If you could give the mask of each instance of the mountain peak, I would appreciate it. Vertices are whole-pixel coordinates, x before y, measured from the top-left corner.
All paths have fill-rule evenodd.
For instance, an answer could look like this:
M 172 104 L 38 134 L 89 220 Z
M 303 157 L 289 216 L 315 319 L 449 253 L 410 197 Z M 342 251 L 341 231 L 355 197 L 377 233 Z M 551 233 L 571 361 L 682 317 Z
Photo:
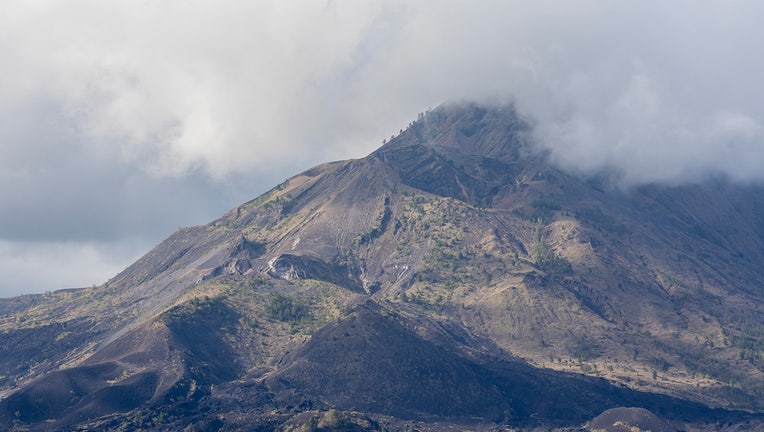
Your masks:
M 413 145 L 423 145 L 445 153 L 478 156 L 500 160 L 507 162 L 518 159 L 520 150 L 527 146 L 530 129 L 528 122 L 521 118 L 512 105 L 502 105 L 486 106 L 473 103 L 453 103 L 441 105 L 432 110 L 419 114 L 417 120 L 411 123 L 407 129 L 377 151 L 382 152 Z
M 518 115 L 513 105 L 488 106 L 466 103 L 443 105 L 422 114 L 399 135 L 393 138 L 370 156 L 382 160 L 399 174 L 402 183 L 436 195 L 459 199 L 469 204 L 484 207 L 494 206 L 508 193 L 512 193 L 517 185 L 547 169 L 545 157 L 532 148 L 530 138 L 531 129 L 528 123 Z

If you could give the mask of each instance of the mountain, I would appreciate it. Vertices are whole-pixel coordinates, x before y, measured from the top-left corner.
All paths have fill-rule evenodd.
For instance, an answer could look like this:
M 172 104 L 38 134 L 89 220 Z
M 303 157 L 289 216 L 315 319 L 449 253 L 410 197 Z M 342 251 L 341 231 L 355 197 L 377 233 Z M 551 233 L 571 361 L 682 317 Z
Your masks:
M 0 430 L 493 430 L 499 427 L 576 429 L 590 421 L 599 429 L 614 430 L 633 420 L 671 429 L 742 430 L 764 424 L 764 189 L 716 180 L 681 186 L 650 185 L 624 190 L 612 187 L 606 177 L 584 178 L 561 171 L 532 145 L 531 128 L 511 107 L 445 105 L 423 114 L 406 129 L 366 158 L 323 164 L 295 176 L 205 226 L 182 228 L 103 286 L 0 299 Z

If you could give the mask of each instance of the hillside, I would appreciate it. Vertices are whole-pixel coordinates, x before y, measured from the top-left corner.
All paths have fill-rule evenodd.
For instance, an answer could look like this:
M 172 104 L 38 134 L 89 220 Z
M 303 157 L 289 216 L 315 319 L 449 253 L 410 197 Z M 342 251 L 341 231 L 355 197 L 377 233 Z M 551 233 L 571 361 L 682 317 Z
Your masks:
M 0 428 L 16 430 L 274 430 L 377 430 L 491 428 L 498 426 L 575 428 L 617 407 L 641 407 L 677 428 L 720 429 L 762 425 L 764 397 L 764 189 L 718 181 L 674 187 L 651 185 L 625 190 L 611 187 L 606 178 L 582 178 L 560 171 L 531 146 L 529 125 L 510 107 L 443 106 L 422 115 L 401 133 L 366 158 L 322 164 L 294 177 L 207 225 L 181 229 L 103 286 L 0 300 Z

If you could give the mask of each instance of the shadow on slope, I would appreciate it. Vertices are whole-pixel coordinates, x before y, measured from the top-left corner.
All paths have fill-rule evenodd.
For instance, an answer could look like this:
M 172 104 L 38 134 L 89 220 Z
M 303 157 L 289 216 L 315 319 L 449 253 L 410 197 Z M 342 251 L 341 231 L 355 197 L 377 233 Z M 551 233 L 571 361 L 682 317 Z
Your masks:
M 53 372 L 4 400 L 0 406 L 0 425 L 7 430 L 15 423 L 38 425 L 40 429 L 78 423 L 85 420 L 117 412 L 126 412 L 149 400 L 153 396 L 160 374 L 155 371 L 148 371 L 135 374 L 119 381 L 126 369 L 111 362 L 96 365 L 79 367 Z M 115 380 L 120 382 L 111 385 Z M 49 420 L 53 423 L 46 425 Z
M 49 373 L 0 402 L 0 429 L 8 430 L 15 425 L 35 430 L 57 430 L 101 417 L 126 412 L 145 406 L 186 403 L 186 408 L 193 410 L 196 401 L 209 394 L 211 385 L 236 379 L 242 371 L 233 348 L 226 342 L 240 316 L 219 299 L 195 300 L 174 307 L 163 314 L 158 322 L 149 323 L 131 331 L 102 348 L 82 365 Z
M 56 323 L 9 330 L 0 333 L 0 387 L 13 386 L 17 377 L 23 376 L 34 369 L 44 372 L 54 369 L 59 365 L 55 363 L 56 356 L 61 353 L 68 353 L 82 348 L 93 338 L 100 334 L 94 327 L 92 319 L 81 318 L 72 320 Z
M 625 405 L 643 407 L 667 418 L 695 419 L 710 415 L 713 411 L 702 405 L 665 396 L 638 392 L 608 384 L 605 380 L 535 368 L 509 357 L 468 358 L 457 354 L 457 343 L 452 341 L 450 346 L 425 340 L 411 329 L 413 324 L 369 301 L 341 321 L 322 328 L 302 347 L 285 358 L 283 367 L 265 381 L 277 399 L 288 405 L 314 405 L 323 403 L 344 410 L 358 410 L 408 419 L 457 418 L 512 424 L 580 424 L 607 409 Z

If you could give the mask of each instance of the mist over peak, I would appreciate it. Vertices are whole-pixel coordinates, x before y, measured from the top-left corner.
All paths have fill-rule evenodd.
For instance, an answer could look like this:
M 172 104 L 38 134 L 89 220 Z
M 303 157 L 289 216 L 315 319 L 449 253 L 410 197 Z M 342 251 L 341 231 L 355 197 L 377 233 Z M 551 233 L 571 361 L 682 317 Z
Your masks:
M 278 1 L 210 3 L 171 1 L 144 7 L 128 1 L 76 0 L 68 3 L 8 1 L 0 9 L 0 60 L 5 84 L 0 89 L 0 215 L 1 239 L 24 249 L 32 242 L 75 242 L 85 250 L 93 244 L 124 242 L 138 235 L 156 242 L 175 226 L 199 223 L 283 180 L 288 174 L 324 161 L 363 157 L 429 107 L 456 100 L 511 102 L 533 127 L 535 143 L 561 168 L 587 176 L 608 173 L 622 186 L 650 183 L 684 184 L 715 176 L 746 184 L 764 181 L 764 110 L 762 89 L 764 34 L 760 30 L 762 2 L 650 1 L 618 5 L 605 1 L 480 2 L 424 1 L 319 2 L 298 6 Z M 99 229 L 82 231 L 95 214 Z M 44 285 L 29 281 L 26 289 L 39 290 Z M 0 283 L 0 292 L 19 292 Z
M 709 106 L 706 110 L 679 106 L 685 101 L 669 99 L 670 95 L 659 92 L 646 77 L 635 77 L 623 94 L 596 106 L 586 106 L 585 101 L 562 115 L 551 116 L 546 113 L 539 115 L 535 132 L 537 145 L 550 151 L 552 161 L 567 170 L 588 175 L 610 172 L 620 185 L 625 186 L 653 183 L 673 185 L 698 182 L 713 177 L 723 177 L 734 182 L 757 183 L 764 179 L 760 167 L 764 161 L 764 129 L 760 120 L 748 112 L 719 110 Z

